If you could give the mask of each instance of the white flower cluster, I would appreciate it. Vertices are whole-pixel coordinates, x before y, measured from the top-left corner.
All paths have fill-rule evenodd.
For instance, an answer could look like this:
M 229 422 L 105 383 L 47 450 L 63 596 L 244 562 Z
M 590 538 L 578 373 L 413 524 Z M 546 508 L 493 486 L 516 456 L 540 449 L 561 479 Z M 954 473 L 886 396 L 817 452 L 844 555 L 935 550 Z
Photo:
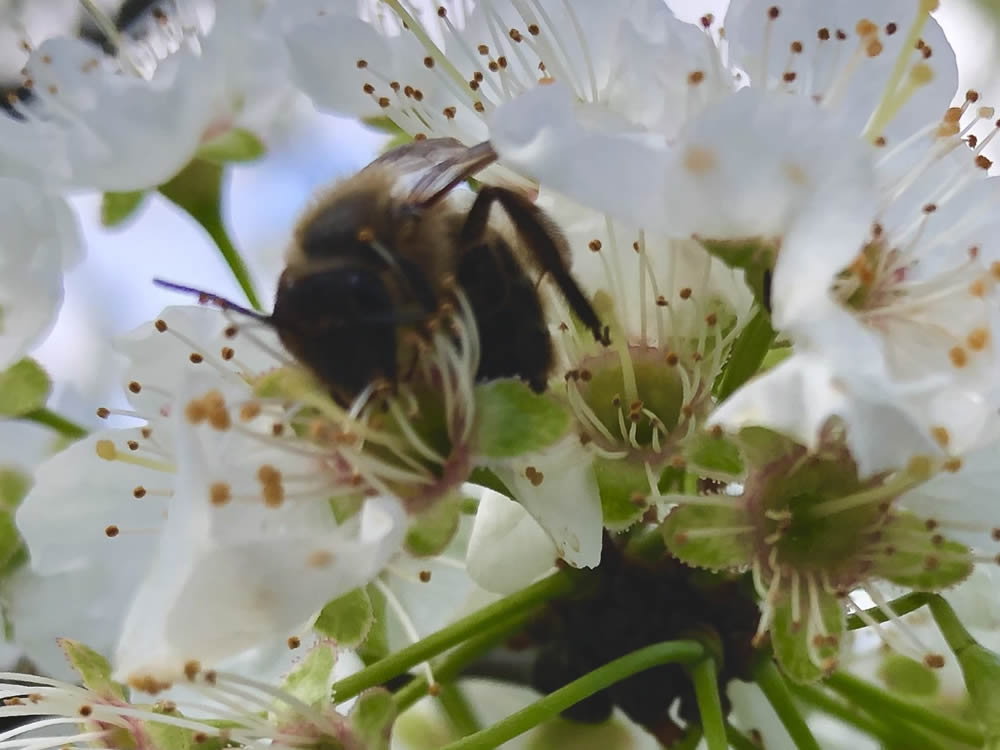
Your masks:
M 30 51 L 22 97 L 0 121 L 0 200 L 7 230 L 0 246 L 0 366 L 17 361 L 50 324 L 61 294 L 61 274 L 78 255 L 79 242 L 64 195 L 75 188 L 124 193 L 156 189 L 226 134 L 250 132 L 263 141 L 285 102 L 304 94 L 318 109 L 388 122 L 410 137 L 492 143 L 500 159 L 482 175 L 530 194 L 567 235 L 573 273 L 609 330 L 610 343 L 595 341 L 542 281 L 557 359 L 546 398 L 560 406 L 551 439 L 521 435 L 517 451 L 498 449 L 489 419 L 503 393 L 475 381 L 481 342 L 471 313 L 460 304 L 451 329 L 435 331 L 420 365 L 433 393 L 403 392 L 371 410 L 375 383 L 350 404 L 336 404 L 302 378 L 271 330 L 230 311 L 178 307 L 121 340 L 134 428 L 100 430 L 47 461 L 16 517 L 32 562 L 6 582 L 7 617 L 17 632 L 51 633 L 37 622 L 53 591 L 73 590 L 76 627 L 94 648 L 114 653 L 115 678 L 152 690 L 173 682 L 193 660 L 210 665 L 305 629 L 324 604 L 374 580 L 405 553 L 437 554 L 456 530 L 464 496 L 474 491 L 479 507 L 468 547 L 468 573 L 491 592 L 515 592 L 562 560 L 577 568 L 598 566 L 605 534 L 663 522 L 669 551 L 695 566 L 751 571 L 763 604 L 759 635 L 805 622 L 801 677 L 833 669 L 849 594 L 862 590 L 882 607 L 881 581 L 936 592 L 996 559 L 1000 364 L 997 357 L 1000 198 L 985 151 L 1000 123 L 974 90 L 957 97 L 955 55 L 932 16 L 935 0 L 734 1 L 725 18 L 684 24 L 659 0 L 490 0 L 417 9 L 404 0 L 351 5 L 335 0 L 256 1 L 195 10 L 180 2 L 155 8 L 145 35 L 123 36 L 113 57 L 75 39 L 50 39 Z M 467 484 L 474 469 L 490 472 L 513 497 Z M 849 545 L 813 544 L 817 518 Z M 727 492 L 674 486 L 685 474 Z M 793 672 L 798 651 L 777 656 Z

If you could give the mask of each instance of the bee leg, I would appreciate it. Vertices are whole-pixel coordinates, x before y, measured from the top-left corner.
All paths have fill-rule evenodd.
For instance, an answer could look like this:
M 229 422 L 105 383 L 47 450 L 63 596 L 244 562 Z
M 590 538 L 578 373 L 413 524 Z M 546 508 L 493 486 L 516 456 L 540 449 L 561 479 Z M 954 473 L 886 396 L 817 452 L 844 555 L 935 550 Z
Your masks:
M 481 243 L 488 223 L 489 212 L 494 202 L 499 203 L 507 213 L 526 247 L 531 252 L 542 271 L 550 274 L 572 310 L 582 323 L 591 330 L 596 340 L 607 345 L 609 341 L 608 333 L 590 302 L 571 275 L 567 265 L 569 250 L 565 238 L 550 218 L 529 200 L 514 190 L 496 186 L 484 186 L 479 192 L 467 216 L 460 235 L 460 240 L 463 248 L 475 247 Z

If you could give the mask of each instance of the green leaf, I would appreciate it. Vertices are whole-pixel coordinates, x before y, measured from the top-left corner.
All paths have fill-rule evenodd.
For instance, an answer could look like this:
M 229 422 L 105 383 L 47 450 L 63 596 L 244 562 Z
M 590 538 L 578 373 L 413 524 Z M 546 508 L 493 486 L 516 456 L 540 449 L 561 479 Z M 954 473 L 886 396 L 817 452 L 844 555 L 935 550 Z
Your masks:
M 391 693 L 382 688 L 374 688 L 360 694 L 348 717 L 352 728 L 360 741 L 360 746 L 368 750 L 388 750 L 392 726 L 396 716 L 396 709 Z
M 0 511 L 14 512 L 31 487 L 31 478 L 24 473 L 13 468 L 0 468 Z
M 749 525 L 750 519 L 746 510 L 734 502 L 728 505 L 696 504 L 683 504 L 673 508 L 661 526 L 664 542 L 671 554 L 691 566 L 717 571 L 722 570 L 743 570 L 752 563 L 753 541 L 752 532 L 744 529 Z M 724 500 L 722 496 L 706 496 L 703 501 Z
M 18 417 L 44 407 L 51 390 L 51 381 L 44 369 L 32 358 L 24 358 L 0 374 L 0 417 Z
M 100 209 L 100 218 L 102 226 L 109 228 L 118 227 L 133 217 L 142 205 L 148 194 L 148 191 L 133 191 L 129 192 L 107 192 L 103 194 Z
M 369 584 L 365 588 L 372 606 L 373 622 L 367 636 L 361 646 L 357 648 L 358 655 L 367 666 L 384 658 L 390 654 L 391 650 L 389 645 L 387 611 L 387 601 L 385 595 L 373 584 Z
M 459 494 L 453 494 L 440 499 L 413 519 L 405 539 L 405 548 L 411 554 L 417 557 L 426 557 L 440 554 L 454 537 L 461 519 L 463 500 Z
M 474 441 L 476 455 L 489 458 L 510 458 L 544 449 L 557 441 L 566 434 L 570 424 L 570 415 L 566 407 L 551 396 L 535 393 L 525 384 L 519 380 L 497 380 L 478 386 L 475 390 L 476 412 L 476 433 Z
M 320 642 L 310 650 L 300 664 L 285 678 L 281 689 L 307 705 L 320 707 L 328 704 L 333 680 L 333 672 L 337 659 L 337 650 L 332 642 Z M 280 712 L 296 709 L 285 704 L 280 704 L 276 709 Z
M 874 566 L 872 573 L 901 586 L 923 591 L 937 591 L 954 585 L 966 579 L 972 572 L 974 563 L 971 551 L 964 545 L 946 538 L 936 530 L 928 530 L 923 519 L 908 513 L 898 513 L 887 521 L 880 530 L 880 540 L 873 556 Z
M 197 158 L 216 164 L 222 165 L 231 162 L 244 162 L 256 160 L 266 153 L 266 146 L 256 135 L 246 129 L 233 128 L 202 144 L 197 151 Z
M 80 675 L 82 684 L 105 699 L 127 701 L 127 696 L 124 687 L 111 679 L 111 666 L 105 657 L 81 643 L 61 637 L 58 642 L 72 668 Z
M 798 620 L 794 618 L 793 599 L 790 592 L 785 593 L 775 605 L 774 619 L 769 630 L 774 653 L 783 671 L 792 681 L 802 684 L 816 681 L 836 668 L 839 657 L 841 644 L 846 625 L 846 618 L 842 605 L 835 595 L 825 591 L 819 586 L 812 587 L 820 617 L 817 623 L 808 589 L 803 585 L 800 589 Z
M 685 448 L 685 457 L 691 469 L 695 473 L 702 470 L 716 474 L 724 474 L 737 478 L 742 476 L 744 472 L 744 467 L 740 451 L 736 443 L 721 436 L 716 436 L 706 431 L 695 435 Z
M 719 401 L 723 401 L 758 372 L 777 334 L 771 325 L 769 312 L 760 306 L 755 315 L 739 334 L 730 351 L 730 355 L 713 388 L 714 394 Z
M 612 531 L 620 531 L 629 527 L 641 518 L 648 507 L 649 481 L 643 467 L 627 461 L 606 459 L 598 457 L 594 462 L 594 469 L 600 494 L 604 525 Z
M 372 604 L 364 588 L 358 588 L 330 602 L 322 609 L 313 626 L 316 631 L 332 639 L 340 646 L 346 648 L 353 648 L 362 643 L 370 631 L 374 618 Z

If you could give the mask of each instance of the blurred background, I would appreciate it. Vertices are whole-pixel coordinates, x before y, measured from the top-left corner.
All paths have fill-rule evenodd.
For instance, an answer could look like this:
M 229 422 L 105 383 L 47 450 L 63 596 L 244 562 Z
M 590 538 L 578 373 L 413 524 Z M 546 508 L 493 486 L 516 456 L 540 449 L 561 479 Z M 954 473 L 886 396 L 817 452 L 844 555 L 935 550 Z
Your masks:
M 155 192 L 129 222 L 111 231 L 100 225 L 100 195 L 82 194 L 72 197 L 86 243 L 86 259 L 67 276 L 65 302 L 53 332 L 34 353 L 52 375 L 57 387 L 52 407 L 89 427 L 96 424 L 95 408 L 123 404 L 116 361 L 110 345 L 114 337 L 156 317 L 165 305 L 188 304 L 192 301 L 151 285 L 154 276 L 196 285 L 242 301 L 243 296 L 202 228 Z M 233 239 L 249 265 L 258 289 L 268 300 L 283 265 L 282 255 L 296 218 L 316 190 L 361 167 L 373 157 L 386 137 L 356 122 L 318 113 L 304 99 L 298 100 L 268 138 L 268 154 L 258 161 L 230 168 L 224 190 L 224 216 Z M 936 14 L 958 55 L 961 92 L 970 87 L 981 90 L 985 104 L 1000 102 L 1000 43 L 1000 0 L 942 0 Z M 82 35 L 98 43 L 106 41 L 77 0 L 0 0 L 0 85 L 15 90 L 26 57 L 21 40 L 36 44 L 56 34 Z M 155 4 L 165 7 L 180 0 L 129 0 L 125 3 L 99 0 L 95 3 L 126 32 L 141 27 Z M 706 12 L 724 15 L 726 0 L 673 0 L 668 3 L 680 17 L 693 21 Z M 0 463 L 18 462 L 14 442 L 0 434 L 0 444 L 6 449 Z M 44 439 L 44 432 L 34 431 L 37 440 Z M 30 444 L 22 450 L 37 454 Z

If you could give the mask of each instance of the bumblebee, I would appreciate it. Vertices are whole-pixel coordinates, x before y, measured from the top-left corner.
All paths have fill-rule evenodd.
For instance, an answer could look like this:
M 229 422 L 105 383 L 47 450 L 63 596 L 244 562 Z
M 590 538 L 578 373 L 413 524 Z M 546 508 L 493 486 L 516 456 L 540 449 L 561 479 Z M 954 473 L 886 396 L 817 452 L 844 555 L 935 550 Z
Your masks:
M 200 294 L 202 299 L 255 316 L 273 326 L 287 350 L 325 384 L 335 399 L 347 404 L 372 383 L 383 381 L 393 387 L 406 380 L 435 320 L 454 305 L 456 288 L 464 294 L 477 328 L 481 350 L 476 377 L 481 381 L 511 376 L 523 379 L 536 391 L 544 391 L 553 363 L 553 349 L 538 284 L 544 274 L 552 280 L 579 321 L 605 344 L 609 337 L 591 304 L 569 272 L 569 246 L 555 223 L 525 195 L 507 187 L 484 185 L 476 192 L 454 190 L 498 158 L 488 141 L 469 148 L 450 138 L 418 140 L 388 151 L 354 175 L 321 194 L 296 227 L 270 316 L 254 314 L 214 295 L 160 281 L 165 286 Z

